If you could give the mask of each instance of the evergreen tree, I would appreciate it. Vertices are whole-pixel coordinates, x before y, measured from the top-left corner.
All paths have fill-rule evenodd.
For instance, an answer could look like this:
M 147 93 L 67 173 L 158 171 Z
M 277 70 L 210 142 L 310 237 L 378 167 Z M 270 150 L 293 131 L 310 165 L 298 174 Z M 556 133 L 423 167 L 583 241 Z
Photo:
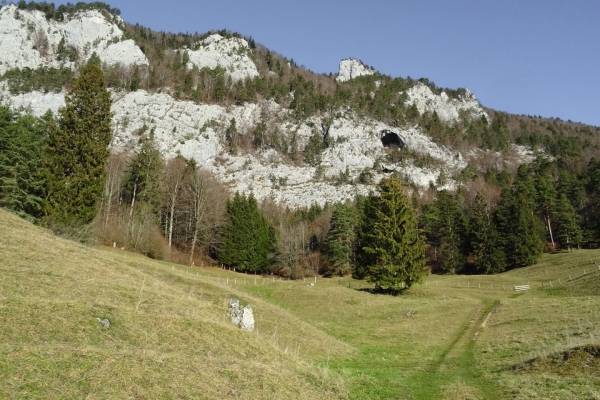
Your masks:
M 230 153 L 235 155 L 237 152 L 239 141 L 239 134 L 237 130 L 235 117 L 230 120 L 230 125 L 226 131 L 226 139 L 229 145 Z
M 63 224 L 78 223 L 85 224 L 93 219 L 97 211 L 97 203 L 101 196 L 104 182 L 105 164 L 109 154 L 108 146 L 111 140 L 111 100 L 102 71 L 97 65 L 89 64 L 81 69 L 79 78 L 74 81 L 71 91 L 65 97 L 66 106 L 59 110 L 60 118 L 57 124 L 51 124 L 45 145 L 43 158 L 46 172 L 46 212 L 49 219 Z
M 435 206 L 438 211 L 438 223 L 435 229 L 439 232 L 441 245 L 441 266 L 444 271 L 453 273 L 463 267 L 465 258 L 463 238 L 466 236 L 466 224 L 464 216 L 457 201 L 445 190 L 437 192 L 437 198 L 435 202 Z
M 477 193 L 474 204 L 471 208 L 470 219 L 470 243 L 474 262 L 477 272 L 481 273 L 490 274 L 499 273 L 505 271 L 505 258 L 498 233 L 492 219 L 490 210 L 480 193 Z
M 265 143 L 267 140 L 266 135 L 267 137 L 267 126 L 264 121 L 259 121 L 261 122 L 258 122 L 254 130 L 253 137 L 253 141 L 254 145 L 257 149 L 261 149 L 264 147 Z
M 321 159 L 322 153 L 325 149 L 322 135 L 318 131 L 313 131 L 313 133 L 310 137 L 308 142 L 304 150 L 304 158 L 305 162 L 311 166 L 316 167 L 321 164 Z
M 588 209 L 586 215 L 586 225 L 591 234 L 590 236 L 600 237 L 600 161 L 593 158 L 588 162 L 587 175 L 587 192 L 589 195 Z
M 541 214 L 545 227 L 553 249 L 555 245 L 552 225 L 555 210 L 556 200 L 556 190 L 555 183 L 549 172 L 545 171 L 538 175 L 536 180 L 537 198 L 537 207 Z
M 153 137 L 142 138 L 140 149 L 135 157 L 129 165 L 127 176 L 125 182 L 125 195 L 131 206 L 132 212 L 135 204 L 138 200 L 150 205 L 153 211 L 157 211 L 163 203 L 163 190 L 161 182 L 161 174 L 164 167 L 164 163 Z
M 225 265 L 236 268 L 241 272 L 266 272 L 269 265 L 269 256 L 273 250 L 275 242 L 273 232 L 265 216 L 258 208 L 256 200 L 252 194 L 248 198 L 236 193 L 233 199 L 227 203 L 226 209 L 227 221 L 223 236 L 223 244 L 219 252 L 219 261 Z
M 537 197 L 537 192 L 535 187 L 535 183 L 533 178 L 531 168 L 525 164 L 521 164 L 518 168 L 512 187 L 513 192 L 520 195 L 523 199 L 527 201 L 532 209 L 536 208 L 535 207 L 535 201 Z
M 543 227 L 540 220 L 534 214 L 533 203 L 531 199 L 525 198 L 521 193 L 515 193 L 510 189 L 504 189 L 501 194 L 501 200 L 496 215 L 506 257 L 507 261 L 507 266 L 513 268 L 525 266 L 533 264 L 541 257 L 543 248 L 542 235 L 543 237 Z
M 566 193 L 562 193 L 558 199 L 556 204 L 557 226 L 557 240 L 561 246 L 561 247 L 570 251 L 575 244 L 579 247 L 583 237 L 582 230 L 580 226 L 581 217 L 576 211 L 567 197 Z
M 46 128 L 52 116 L 49 112 L 43 118 L 36 118 L 28 115 L 16 118 L 7 106 L 0 108 L 0 206 L 10 209 L 22 217 L 30 219 L 41 216 L 42 203 L 43 179 L 41 172 L 41 143 Z
M 141 81 L 140 70 L 139 72 L 139 68 L 137 65 L 134 67 L 134 71 L 131 79 L 130 88 L 131 91 L 136 91 L 139 89 Z
M 441 245 L 441 232 L 439 228 L 440 224 L 439 219 L 440 219 L 439 210 L 435 202 L 422 206 L 420 217 L 420 222 L 419 224 L 423 229 L 426 239 L 428 245 L 434 249 L 433 261 L 437 264 L 440 259 L 439 254 L 439 249 Z
M 380 195 L 371 194 L 367 199 L 364 206 L 364 215 L 359 234 L 359 261 L 361 265 L 357 270 L 357 276 L 364 275 L 379 288 L 395 291 L 401 290 L 403 286 L 407 288 L 420 281 L 424 274 L 425 257 L 424 252 L 424 239 L 418 231 L 415 211 L 413 210 L 401 184 L 398 179 L 392 177 L 381 181 L 378 187 Z
M 354 249 L 356 237 L 355 228 L 357 220 L 356 209 L 345 204 L 337 204 L 333 210 L 331 218 L 331 226 L 326 238 L 326 251 L 329 262 L 332 268 L 331 272 L 342 276 L 354 269 Z

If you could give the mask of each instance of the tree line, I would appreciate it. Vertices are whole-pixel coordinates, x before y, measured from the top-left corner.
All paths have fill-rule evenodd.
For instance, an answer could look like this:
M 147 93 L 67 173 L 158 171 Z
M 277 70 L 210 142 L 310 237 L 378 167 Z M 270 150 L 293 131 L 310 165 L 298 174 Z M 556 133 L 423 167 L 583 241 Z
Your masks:
M 70 82 L 71 87 L 57 119 L 49 113 L 40 118 L 16 115 L 5 107 L 0 108 L 0 205 L 63 234 L 94 236 L 100 240 L 155 257 L 191 264 L 206 259 L 248 273 L 276 273 L 294 278 L 317 273 L 328 275 L 347 274 L 371 279 L 378 287 L 398 290 L 418 281 L 425 262 L 441 273 L 494 273 L 535 263 L 543 251 L 568 250 L 596 244 L 600 233 L 597 193 L 600 188 L 600 162 L 593 157 L 598 148 L 594 128 L 556 120 L 540 120 L 492 112 L 491 124 L 485 118 L 473 120 L 466 118 L 449 127 L 434 113 L 419 114 L 415 106 L 406 106 L 403 93 L 416 81 L 379 75 L 360 77 L 339 86 L 329 77 L 313 74 L 253 43 L 253 56 L 262 76 L 233 84 L 222 69 L 185 69 L 185 51 L 160 54 L 161 47 L 155 47 L 154 55 L 166 68 L 163 77 L 158 69 L 125 71 L 100 66 L 100 59 L 93 57 Z M 288 105 L 298 119 L 317 114 L 322 117 L 321 132 L 317 127 L 302 153 L 293 134 L 286 136 L 260 122 L 252 133 L 251 146 L 257 149 L 269 146 L 318 168 L 322 151 L 333 144 L 325 134 L 336 110 L 343 105 L 396 126 L 416 122 L 437 141 L 460 147 L 466 140 L 485 148 L 507 152 L 513 141 L 546 150 L 547 154 L 511 173 L 493 166 L 469 165 L 457 178 L 461 184 L 454 193 L 435 190 L 446 181 L 442 175 L 423 196 L 417 195 L 417 187 L 403 188 L 397 178 L 383 180 L 373 195 L 344 204 L 316 206 L 294 211 L 268 201 L 259 202 L 251 195 L 231 194 L 191 159 L 163 159 L 150 132 L 141 134 L 138 153 L 109 154 L 107 148 L 111 138 L 109 89 L 115 78 L 129 90 L 174 83 L 181 96 L 190 96 L 197 101 L 224 103 L 273 98 Z M 235 153 L 245 138 L 237 132 L 235 120 L 231 120 L 225 134 L 230 150 Z M 12 80 L 24 89 L 34 77 L 44 87 L 44 74 L 27 71 Z M 415 163 L 430 163 L 405 149 L 388 152 L 394 161 L 413 156 Z M 179 36 L 161 34 L 163 45 L 173 45 Z M 151 43 L 154 35 L 138 27 L 132 29 Z M 339 183 L 347 183 L 349 174 L 342 173 Z M 420 80 L 439 93 L 432 81 Z M 366 173 L 360 179 L 372 181 Z
M 0 108 L 0 205 L 60 232 L 76 231 L 82 226 L 92 226 L 96 235 L 107 244 L 115 243 L 157 258 L 172 258 L 190 264 L 207 256 L 226 266 L 248 273 L 277 273 L 296 278 L 308 274 L 342 275 L 351 273 L 358 278 L 369 277 L 378 287 L 398 290 L 419 281 L 426 261 L 439 272 L 495 273 L 535 263 L 543 251 L 572 250 L 586 244 L 595 244 L 600 234 L 597 193 L 600 188 L 600 162 L 591 158 L 585 170 L 578 174 L 571 172 L 564 160 L 539 157 L 530 165 L 520 165 L 514 177 L 504 171 L 484 173 L 488 186 L 497 188 L 499 195 L 495 196 L 487 191 L 472 193 L 466 184 L 453 193 L 431 189 L 429 202 L 400 185 L 398 178 L 383 179 L 374 194 L 353 202 L 291 211 L 270 202 L 258 203 L 254 197 L 237 193 L 231 198 L 225 188 L 191 160 L 177 157 L 169 161 L 162 159 L 151 134 L 141 136 L 138 153 L 109 154 L 108 148 L 111 138 L 110 97 L 102 71 L 97 64 L 88 63 L 80 72 L 57 119 L 49 113 L 39 118 L 15 115 L 6 107 Z M 467 180 L 483 179 L 474 172 Z

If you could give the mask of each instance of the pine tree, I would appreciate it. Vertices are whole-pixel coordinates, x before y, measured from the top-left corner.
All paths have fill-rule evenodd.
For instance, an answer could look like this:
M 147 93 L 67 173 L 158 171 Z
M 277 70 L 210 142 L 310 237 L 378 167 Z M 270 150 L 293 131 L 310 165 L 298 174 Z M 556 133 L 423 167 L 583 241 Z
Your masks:
M 600 161 L 593 158 L 588 162 L 587 175 L 588 182 L 587 185 L 587 192 L 589 195 L 588 211 L 586 221 L 587 228 L 590 236 L 600 237 Z
M 556 189 L 554 181 L 548 171 L 546 171 L 537 176 L 536 182 L 537 196 L 537 206 L 542 218 L 553 249 L 555 245 L 552 224 L 555 210 L 556 196 Z
M 225 265 L 236 268 L 241 272 L 266 272 L 269 265 L 269 256 L 273 250 L 275 242 L 273 232 L 265 216 L 258 208 L 256 200 L 252 194 L 248 198 L 236 193 L 233 199 L 227 203 L 226 212 L 228 220 L 223 235 L 223 244 L 219 252 L 219 261 Z
M 580 226 L 581 217 L 576 211 L 564 192 L 559 197 L 556 204 L 557 226 L 557 240 L 563 248 L 571 252 L 574 245 L 580 246 L 583 236 L 582 230 Z
M 420 221 L 419 226 L 421 226 L 424 232 L 428 246 L 433 247 L 434 253 L 433 257 L 436 264 L 439 260 L 439 249 L 441 245 L 441 232 L 439 228 L 439 211 L 435 202 L 433 203 L 427 204 L 422 207 L 420 215 Z
M 533 264 L 541 257 L 543 248 L 542 236 L 543 234 L 543 227 L 540 220 L 534 215 L 533 201 L 519 193 L 515 193 L 510 189 L 504 189 L 501 194 L 501 200 L 496 215 L 506 257 L 507 261 L 507 266 L 513 268 L 525 266 Z
M 363 272 L 376 287 L 394 291 L 398 291 L 403 288 L 408 288 L 421 280 L 424 274 L 425 257 L 424 252 L 424 239 L 418 231 L 416 215 L 398 179 L 392 177 L 381 181 L 378 187 L 380 195 L 371 194 L 367 199 L 364 206 L 364 216 L 359 233 L 359 261 L 362 265 L 358 269 L 359 275 Z
M 321 159 L 324 148 L 323 137 L 319 132 L 315 131 L 310 137 L 308 142 L 304 150 L 304 161 L 311 166 L 316 167 L 321 164 Z
M 97 213 L 97 204 L 102 194 L 106 160 L 109 155 L 108 146 L 112 138 L 110 109 L 111 100 L 102 71 L 97 65 L 89 64 L 81 69 L 79 78 L 74 81 L 71 91 L 65 97 L 66 106 L 59 110 L 60 118 L 57 124 L 51 124 L 44 148 L 44 164 L 46 175 L 46 214 L 50 220 L 67 225 L 72 223 L 79 224 L 89 223 Z
M 226 131 L 226 139 L 229 145 L 230 153 L 235 155 L 237 153 L 239 141 L 239 134 L 237 130 L 235 117 L 230 120 L 230 125 Z
M 474 203 L 471 208 L 470 219 L 470 243 L 472 250 L 472 254 L 477 272 L 481 273 L 490 274 L 499 273 L 504 271 L 506 266 L 505 258 L 498 233 L 492 220 L 492 216 L 489 208 L 480 193 L 477 193 Z
M 161 182 L 161 174 L 164 167 L 164 163 L 153 137 L 149 136 L 141 139 L 141 145 L 138 153 L 129 165 L 127 176 L 125 182 L 125 193 L 126 197 L 129 201 L 132 212 L 135 205 L 136 201 L 141 201 L 151 206 L 152 211 L 157 211 L 162 204 L 164 193 Z
M 131 91 L 136 91 L 140 88 L 141 78 L 139 68 L 137 65 L 134 67 L 134 71 L 131 79 L 130 88 Z
M 356 237 L 355 228 L 357 221 L 356 209 L 345 204 L 337 204 L 333 210 L 331 218 L 331 226 L 326 238 L 327 257 L 332 268 L 331 272 L 342 276 L 354 269 L 354 249 Z
M 28 115 L 16 118 L 8 107 L 0 107 L 0 206 L 10 209 L 20 216 L 28 219 L 32 219 L 41 216 L 42 203 L 43 177 L 41 173 L 41 153 L 40 149 L 44 132 L 53 115 L 47 114 L 41 118 L 36 118 Z
M 463 239 L 466 230 L 464 216 L 460 208 L 458 202 L 446 191 L 444 190 L 437 193 L 437 198 L 435 202 L 435 206 L 438 210 L 438 224 L 435 228 L 439 231 L 441 246 L 441 266 L 444 271 L 453 273 L 463 267 L 465 256 L 463 250 L 464 246 Z

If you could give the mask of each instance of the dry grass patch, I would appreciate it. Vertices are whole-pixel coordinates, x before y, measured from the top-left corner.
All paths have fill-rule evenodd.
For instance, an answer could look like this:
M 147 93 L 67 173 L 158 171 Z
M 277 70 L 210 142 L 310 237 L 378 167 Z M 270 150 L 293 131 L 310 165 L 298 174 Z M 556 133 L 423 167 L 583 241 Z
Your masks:
M 171 265 L 113 249 L 94 249 L 60 239 L 0 210 L 0 321 L 0 382 L 0 398 L 191 398 L 296 399 L 343 398 L 347 396 L 344 382 L 336 374 L 312 364 L 318 360 L 315 349 L 328 348 L 335 357 L 350 352 L 351 348 L 275 306 L 233 289 L 216 285 L 201 276 L 177 270 Z M 241 331 L 230 324 L 226 306 L 227 298 L 236 295 L 254 307 L 258 329 L 250 333 Z M 96 318 L 108 318 L 112 324 L 106 329 Z
M 594 345 L 586 345 L 572 348 L 568 350 L 530 360 L 524 363 L 519 364 L 514 367 L 515 371 L 519 372 L 552 373 L 560 375 L 592 375 L 600 378 L 600 346 Z

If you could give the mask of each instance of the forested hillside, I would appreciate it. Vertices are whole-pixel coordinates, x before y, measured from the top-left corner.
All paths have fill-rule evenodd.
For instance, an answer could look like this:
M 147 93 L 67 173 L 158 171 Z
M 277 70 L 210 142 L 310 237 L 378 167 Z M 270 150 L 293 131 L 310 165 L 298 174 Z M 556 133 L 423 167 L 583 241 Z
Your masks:
M 105 17 L 108 35 L 86 44 L 72 44 L 63 38 L 46 36 L 33 22 L 24 43 L 41 59 L 35 68 L 15 63 L 1 75 L 5 104 L 0 110 L 0 205 L 69 237 L 127 248 L 153 257 L 194 265 L 216 263 L 248 273 L 274 273 L 294 279 L 315 274 L 348 274 L 372 280 L 378 286 L 398 290 L 419 281 L 424 262 L 440 273 L 495 273 L 536 263 L 543 251 L 570 250 L 596 246 L 600 237 L 598 198 L 600 187 L 600 128 L 553 118 L 509 114 L 481 107 L 469 90 L 440 88 L 426 78 L 392 77 L 375 72 L 340 82 L 334 74 L 317 74 L 239 34 L 225 30 L 200 34 L 158 32 L 122 21 L 117 10 L 101 2 L 54 7 L 53 3 L 20 3 L 2 8 L 2 20 L 19 21 L 41 15 L 54 25 L 98 10 Z M 46 99 L 52 96 L 64 97 L 64 105 L 41 116 L 22 114 L 13 105 L 28 98 Z M 117 46 L 137 46 L 142 55 L 125 63 L 114 59 Z M 387 223 L 406 227 L 397 233 L 384 229 L 372 238 L 373 227 Z M 206 64 L 205 53 L 220 54 L 220 64 Z M 392 146 L 383 141 L 384 132 L 396 135 Z M 379 254 L 378 240 L 388 243 L 390 250 Z M 426 261 L 416 255 L 425 243 Z M 392 266 L 399 279 L 386 275 Z

